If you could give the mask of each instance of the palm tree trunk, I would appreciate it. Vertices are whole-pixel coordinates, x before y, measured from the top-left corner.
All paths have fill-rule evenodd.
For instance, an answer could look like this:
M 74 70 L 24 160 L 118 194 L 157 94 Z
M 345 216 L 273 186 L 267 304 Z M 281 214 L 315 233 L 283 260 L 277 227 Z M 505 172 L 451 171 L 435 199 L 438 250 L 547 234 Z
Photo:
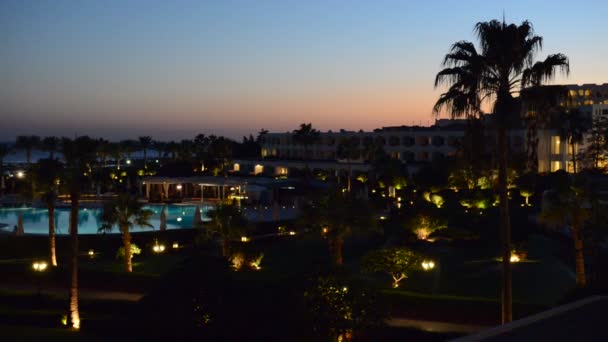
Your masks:
M 586 280 L 585 265 L 583 249 L 583 244 L 582 233 L 581 228 L 579 224 L 573 224 L 573 237 L 575 248 L 575 258 L 576 278 L 577 286 L 582 288 L 586 286 Z
M 48 208 L 49 232 L 49 238 L 50 258 L 52 266 L 57 266 L 56 251 L 55 225 L 55 207 L 54 202 L 50 202 L 47 204 Z
M 505 126 L 501 125 L 498 129 L 498 147 L 499 157 L 498 180 L 500 207 L 500 223 L 502 254 L 502 271 L 501 312 L 502 324 L 512 321 L 512 272 L 510 260 L 511 250 L 511 233 L 507 187 L 507 155 L 508 149 L 507 130 Z
M 573 173 L 575 174 L 577 173 L 576 162 L 575 146 L 575 142 L 571 139 L 570 141 L 571 143 L 572 157 L 573 169 Z
M 26 159 L 28 166 L 31 162 L 31 148 L 26 148 Z
M 350 164 L 350 160 L 347 160 L 347 163 L 349 163 L 348 175 L 347 182 L 347 189 L 350 194 L 351 191 L 351 184 L 352 170 L 352 166 Z
M 333 257 L 334 263 L 334 264 L 339 266 L 343 265 L 343 239 L 340 237 L 334 237 L 329 240 L 330 247 L 330 251 Z
M 129 232 L 128 227 L 123 227 L 121 228 L 123 240 L 123 245 L 125 253 L 124 254 L 124 258 L 125 268 L 126 272 L 132 272 L 131 243 L 131 236 Z
M 79 192 L 73 190 L 71 194 L 70 230 L 70 234 L 72 243 L 72 254 L 71 279 L 69 297 L 69 302 L 70 322 L 72 329 L 76 330 L 80 328 L 79 304 L 78 297 L 78 257 L 79 253 L 78 238 L 78 220 L 79 198 Z
M 228 257 L 230 253 L 230 250 L 228 240 L 224 238 L 222 241 L 222 256 L 224 257 Z
M 147 149 L 145 148 L 143 149 L 144 163 L 144 169 L 147 169 Z

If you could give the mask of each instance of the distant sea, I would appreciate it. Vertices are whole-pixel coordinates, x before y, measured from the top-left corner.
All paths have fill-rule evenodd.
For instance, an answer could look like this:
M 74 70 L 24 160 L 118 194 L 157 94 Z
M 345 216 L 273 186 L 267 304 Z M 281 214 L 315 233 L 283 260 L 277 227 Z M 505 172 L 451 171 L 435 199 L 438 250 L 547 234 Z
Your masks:
M 12 152 L 9 155 L 5 157 L 4 162 L 6 164 L 18 164 L 27 162 L 25 150 L 15 149 L 14 147 L 14 143 L 10 142 L 11 143 L 3 143 L 8 145 L 12 148 Z M 44 151 L 36 149 L 31 151 L 31 161 L 35 162 L 41 159 L 49 157 L 49 152 Z M 131 154 L 131 159 L 143 159 L 143 152 L 139 151 Z M 148 150 L 148 158 L 151 159 L 155 158 L 157 156 L 157 152 L 154 150 Z M 55 158 L 62 158 L 62 155 L 59 153 L 55 153 Z

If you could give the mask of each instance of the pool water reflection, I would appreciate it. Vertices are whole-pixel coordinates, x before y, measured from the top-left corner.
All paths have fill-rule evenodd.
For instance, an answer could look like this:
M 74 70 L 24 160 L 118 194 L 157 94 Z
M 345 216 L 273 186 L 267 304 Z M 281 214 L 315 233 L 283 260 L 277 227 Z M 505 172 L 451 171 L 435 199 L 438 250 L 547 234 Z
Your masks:
M 2 230 L 12 232 L 18 221 L 19 214 L 23 212 L 23 225 L 25 234 L 48 234 L 48 210 L 43 208 L 0 208 L 0 223 L 8 225 Z M 166 205 L 166 229 L 192 228 L 196 206 L 188 205 Z M 97 234 L 100 224 L 101 208 L 81 208 L 79 211 L 79 234 Z M 55 211 L 55 225 L 57 234 L 68 234 L 69 208 L 57 208 Z M 134 226 L 132 232 L 158 230 L 160 225 L 160 215 L 163 205 L 149 205 L 144 208 L 152 210 L 152 216 L 150 222 L 154 228 Z M 200 206 L 203 221 L 208 221 L 206 214 L 212 207 L 208 206 Z M 112 233 L 118 233 L 117 227 L 115 227 Z

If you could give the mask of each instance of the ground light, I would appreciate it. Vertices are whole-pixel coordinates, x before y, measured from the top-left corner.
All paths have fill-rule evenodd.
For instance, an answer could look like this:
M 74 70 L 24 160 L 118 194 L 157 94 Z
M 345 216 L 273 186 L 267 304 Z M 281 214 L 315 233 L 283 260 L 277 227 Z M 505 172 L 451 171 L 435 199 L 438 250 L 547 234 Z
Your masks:
M 19 178 L 23 178 L 25 175 L 26 174 L 22 171 L 17 171 L 16 173 L 16 177 Z
M 246 236 L 242 236 L 241 238 L 241 242 L 249 242 L 250 240 L 250 238 Z
M 426 261 L 426 260 L 422 262 L 422 266 L 425 271 L 431 270 L 434 269 L 435 265 L 435 264 L 432 260 L 430 261 Z
M 88 254 L 89 257 L 93 258 L 95 255 L 95 253 L 93 249 L 89 249 L 87 254 Z
M 172 245 L 173 250 L 174 249 L 178 249 L 179 247 L 179 246 L 178 242 L 174 242 Z
M 510 262 L 512 263 L 516 263 L 520 261 L 521 260 L 519 256 L 517 254 L 513 253 L 512 253 L 510 257 Z
M 48 267 L 48 266 L 47 262 L 43 261 L 37 261 L 32 264 L 33 269 L 38 272 L 42 272 L 46 270 Z
M 164 252 L 165 248 L 166 247 L 162 244 L 159 244 L 157 240 L 154 245 L 153 247 L 153 251 L 158 254 Z

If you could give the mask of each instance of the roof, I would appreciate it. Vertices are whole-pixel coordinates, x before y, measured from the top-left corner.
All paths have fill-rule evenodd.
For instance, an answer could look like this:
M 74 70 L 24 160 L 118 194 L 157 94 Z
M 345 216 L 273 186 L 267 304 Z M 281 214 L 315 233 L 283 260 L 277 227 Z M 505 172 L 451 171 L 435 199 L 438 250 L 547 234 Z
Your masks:
M 608 306 L 608 296 L 594 296 L 571 303 L 497 327 L 482 331 L 476 334 L 453 340 L 461 342 L 478 341 L 490 341 L 494 342 L 509 341 L 608 341 L 608 329 L 606 329 L 606 310 Z

